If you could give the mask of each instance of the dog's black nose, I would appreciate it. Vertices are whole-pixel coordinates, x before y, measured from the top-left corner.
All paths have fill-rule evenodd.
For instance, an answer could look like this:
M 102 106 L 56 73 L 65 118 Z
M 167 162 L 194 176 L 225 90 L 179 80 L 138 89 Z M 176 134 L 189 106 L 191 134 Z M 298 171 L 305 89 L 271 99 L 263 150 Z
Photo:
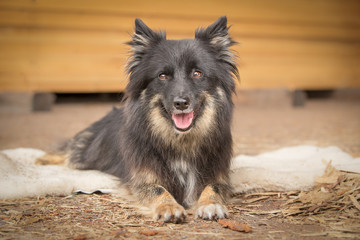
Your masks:
M 181 110 L 182 111 L 187 109 L 190 105 L 190 99 L 187 97 L 184 98 L 180 97 L 175 97 L 174 102 L 174 106 L 177 110 Z

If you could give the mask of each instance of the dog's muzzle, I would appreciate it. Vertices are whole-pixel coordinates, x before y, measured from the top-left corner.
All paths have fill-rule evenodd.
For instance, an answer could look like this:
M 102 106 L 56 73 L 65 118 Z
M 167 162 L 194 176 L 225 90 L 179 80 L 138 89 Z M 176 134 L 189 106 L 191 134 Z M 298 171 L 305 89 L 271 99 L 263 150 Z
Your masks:
M 191 126 L 194 116 L 194 112 L 191 107 L 191 102 L 189 98 L 187 97 L 175 97 L 173 103 L 174 110 L 172 114 L 172 119 L 177 129 L 181 131 L 185 131 L 189 129 Z

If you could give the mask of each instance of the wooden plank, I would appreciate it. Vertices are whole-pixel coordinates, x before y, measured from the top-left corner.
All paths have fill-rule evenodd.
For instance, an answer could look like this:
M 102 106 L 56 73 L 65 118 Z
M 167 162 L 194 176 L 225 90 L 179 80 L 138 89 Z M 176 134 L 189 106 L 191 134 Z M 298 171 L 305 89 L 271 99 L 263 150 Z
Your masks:
M 360 86 L 360 68 L 355 67 L 359 65 L 360 49 L 360 43 L 354 44 L 323 42 L 316 42 L 260 39 L 245 39 L 240 50 L 240 72 L 242 80 L 241 86 L 247 88 L 278 87 L 285 86 L 293 89 L 297 88 L 314 89 Z
M 358 53 L 352 52 L 350 47 L 345 44 L 336 47 L 332 44 L 315 43 L 309 44 L 290 41 L 273 41 L 249 39 L 236 49 L 241 54 L 240 64 L 240 71 L 242 79 L 242 87 L 252 88 L 265 87 L 276 87 L 287 86 L 291 88 L 296 88 L 296 86 L 316 88 L 320 86 L 327 87 L 342 87 L 356 85 L 356 77 L 345 77 L 354 75 L 354 64 L 358 59 Z M 40 86 L 44 87 L 47 83 L 59 86 L 64 90 L 70 88 L 63 86 L 76 81 L 78 86 L 83 85 L 86 90 L 96 91 L 95 86 L 105 90 L 107 82 L 111 82 L 111 87 L 122 80 L 126 80 L 124 66 L 127 59 L 121 54 L 117 55 L 111 54 L 111 47 L 107 48 L 107 53 L 102 53 L 102 47 L 90 45 L 85 46 L 73 45 L 41 45 L 40 51 L 42 54 L 36 58 L 36 54 L 30 52 L 32 47 L 13 44 L 7 44 L 1 49 L 4 60 L 0 62 L 0 70 L 21 70 L 25 75 L 27 80 L 31 83 L 28 87 L 35 88 Z M 96 85 L 96 81 L 102 82 L 103 86 Z M 119 46 L 118 52 L 126 52 L 125 47 L 122 51 Z M 338 76 L 344 76 L 343 80 L 338 78 Z M 16 77 L 23 77 L 17 73 Z M 119 90 L 120 86 L 112 90 Z
M 152 1 L 142 0 L 133 1 L 127 0 L 104 0 L 100 1 L 94 0 L 64 0 L 60 1 L 54 0 L 39 0 L 35 1 L 29 0 L 8 0 L 6 1 L 0 1 L 0 7 L 5 8 L 22 8 L 42 10 L 54 9 L 60 11 L 74 11 L 78 13 L 90 12 L 114 14 L 123 14 L 154 17 L 159 16 L 165 16 L 170 19 L 173 16 L 182 16 L 185 18 L 207 18 L 220 15 L 219 14 L 248 19 L 272 21 L 282 21 L 287 22 L 292 21 L 312 23 L 319 22 L 335 23 L 340 24 L 344 20 L 360 23 L 358 15 L 360 6 L 358 1 L 348 0 L 313 0 L 309 3 L 302 0 L 279 0 L 275 1 L 261 0 L 244 1 L 234 0 L 213 1 L 201 0 L 196 1 L 190 0 L 175 1 L 161 0 Z
M 134 25 L 134 16 L 124 15 L 99 15 L 88 13 L 83 14 L 63 12 L 43 12 L 31 11 L 9 10 L 0 8 L 0 26 L 9 26 L 21 28 L 41 28 L 45 30 L 64 29 L 76 31 L 99 31 L 103 32 L 110 31 L 123 35 L 131 33 Z M 229 18 L 230 24 L 233 25 L 231 32 L 237 39 L 243 36 L 250 36 L 280 38 L 293 38 L 343 40 L 360 40 L 360 31 L 353 28 L 353 25 L 311 24 L 280 22 L 259 22 L 243 19 L 233 18 Z M 196 28 L 200 26 L 206 26 L 217 18 L 215 17 L 209 21 L 202 21 L 198 22 L 192 18 L 188 19 L 159 17 L 153 18 L 146 18 L 142 19 L 150 26 L 156 29 L 166 29 L 169 35 L 176 35 L 176 37 L 192 37 Z
M 100 34 L 92 32 L 85 32 L 61 30 L 57 31 L 36 29 L 28 30 L 24 29 L 8 30 L 0 30 L 0 44 L 6 46 L 8 43 L 10 48 L 20 46 L 31 46 L 39 48 L 45 48 L 44 51 L 48 51 L 48 48 L 54 46 L 54 48 L 61 47 L 60 51 L 64 51 L 68 46 L 69 49 L 76 48 L 85 54 L 88 50 L 92 53 L 106 53 L 115 55 L 117 54 L 126 55 L 129 49 L 126 43 L 131 39 L 129 34 L 105 33 Z M 236 40 L 240 43 L 235 46 L 235 50 L 239 51 L 240 54 L 247 53 L 280 54 L 301 54 L 312 55 L 332 53 L 339 54 L 346 52 L 357 57 L 360 51 L 359 46 L 360 42 L 356 43 L 323 41 L 305 41 L 301 39 L 279 39 L 267 38 L 245 37 Z M 6 48 L 10 51 L 13 50 Z
M 114 34 L 105 34 L 105 37 L 98 36 L 98 34 L 90 34 L 64 31 L 62 32 L 56 32 L 36 30 L 37 31 L 12 31 L 8 34 L 2 32 L 0 39 L 0 50 L 2 53 L 0 56 L 0 84 L 2 89 L 17 88 L 22 86 L 26 89 L 47 88 L 54 89 L 58 86 L 66 84 L 74 85 L 79 82 L 78 86 L 83 86 L 85 91 L 89 90 L 94 91 L 96 90 L 94 86 L 100 84 L 90 83 L 96 79 L 102 84 L 98 88 L 112 90 L 116 80 L 117 86 L 113 91 L 119 91 L 124 89 L 124 85 L 120 80 L 126 78 L 124 72 L 124 67 L 128 50 L 120 39 L 114 40 Z M 73 91 L 80 91 L 76 86 Z M 62 80 L 64 84 L 55 83 Z M 63 91 L 63 87 L 58 91 Z

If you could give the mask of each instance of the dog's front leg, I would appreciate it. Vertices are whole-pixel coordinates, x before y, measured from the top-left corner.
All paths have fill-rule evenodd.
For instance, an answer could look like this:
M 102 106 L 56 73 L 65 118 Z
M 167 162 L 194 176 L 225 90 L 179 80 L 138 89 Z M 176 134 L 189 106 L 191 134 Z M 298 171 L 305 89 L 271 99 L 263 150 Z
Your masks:
M 177 202 L 174 198 L 165 188 L 160 185 L 156 184 L 143 184 L 136 187 L 136 192 L 139 200 L 143 204 L 149 207 L 152 211 L 153 216 L 154 220 L 158 220 L 166 222 L 182 223 L 185 219 L 186 215 L 185 209 L 179 204 Z
M 211 184 L 207 185 L 201 194 L 197 204 L 196 216 L 200 218 L 208 220 L 224 218 L 228 217 L 228 211 L 225 205 L 226 201 L 227 195 L 229 195 L 229 189 L 228 185 L 224 184 Z

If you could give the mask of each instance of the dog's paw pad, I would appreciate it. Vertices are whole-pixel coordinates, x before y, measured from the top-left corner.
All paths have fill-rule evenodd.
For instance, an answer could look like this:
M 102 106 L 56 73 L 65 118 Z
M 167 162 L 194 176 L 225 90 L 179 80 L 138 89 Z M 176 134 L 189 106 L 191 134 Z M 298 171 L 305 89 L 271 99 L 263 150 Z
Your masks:
M 166 204 L 160 204 L 155 210 L 155 212 L 153 218 L 156 220 L 158 220 L 166 222 L 181 223 L 185 221 L 186 216 L 186 212 L 184 208 L 180 205 L 176 203 L 168 203 Z
M 221 204 L 217 203 L 210 203 L 212 204 L 208 204 L 199 206 L 196 212 L 196 216 L 203 219 L 208 220 L 218 219 L 225 218 L 228 216 L 228 211 L 226 207 Z

